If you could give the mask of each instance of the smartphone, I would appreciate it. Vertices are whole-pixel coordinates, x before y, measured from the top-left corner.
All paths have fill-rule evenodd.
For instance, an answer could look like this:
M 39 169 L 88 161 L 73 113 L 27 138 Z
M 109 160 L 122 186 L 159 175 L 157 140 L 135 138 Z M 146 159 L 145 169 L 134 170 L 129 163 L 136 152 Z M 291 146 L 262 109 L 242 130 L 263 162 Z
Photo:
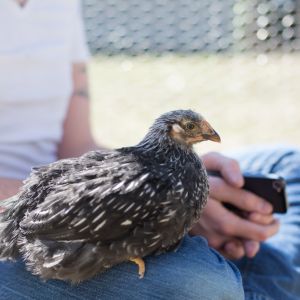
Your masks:
M 243 175 L 245 182 L 243 189 L 247 190 L 263 198 L 272 204 L 274 213 L 286 213 L 288 208 L 288 204 L 286 192 L 286 182 L 282 177 L 272 173 L 266 174 L 246 172 Z M 222 177 L 221 173 L 217 171 L 208 171 L 208 175 L 211 176 Z M 224 205 L 229 209 L 237 211 L 237 208 L 230 204 Z

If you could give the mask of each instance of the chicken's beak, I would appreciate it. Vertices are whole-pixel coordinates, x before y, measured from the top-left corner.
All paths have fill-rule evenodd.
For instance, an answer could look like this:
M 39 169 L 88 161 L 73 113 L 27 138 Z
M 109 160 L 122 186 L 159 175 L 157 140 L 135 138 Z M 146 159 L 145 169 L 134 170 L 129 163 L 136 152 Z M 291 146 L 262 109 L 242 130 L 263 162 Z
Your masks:
M 202 120 L 200 124 L 201 132 L 201 133 L 203 140 L 210 140 L 216 142 L 221 142 L 221 139 L 219 135 L 206 120 Z

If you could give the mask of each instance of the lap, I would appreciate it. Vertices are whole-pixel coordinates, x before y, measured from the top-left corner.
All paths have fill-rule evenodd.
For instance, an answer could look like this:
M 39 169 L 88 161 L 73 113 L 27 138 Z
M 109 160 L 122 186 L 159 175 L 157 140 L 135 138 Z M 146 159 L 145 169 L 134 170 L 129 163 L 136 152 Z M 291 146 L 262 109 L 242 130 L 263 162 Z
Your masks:
M 244 295 L 240 275 L 236 267 L 208 246 L 205 240 L 199 237 L 186 237 L 180 249 L 175 253 L 171 252 L 160 256 L 146 258 L 146 272 L 144 280 L 139 279 L 136 265 L 129 263 L 121 264 L 94 278 L 77 286 L 72 286 L 67 283 L 59 281 L 51 281 L 43 282 L 37 277 L 26 271 L 22 263 L 0 263 L 0 299 L 7 299 L 139 299 L 236 299 L 243 299 Z M 246 297 L 250 299 L 297 299 L 297 295 L 300 295 L 300 237 L 299 233 L 300 219 L 300 154 L 295 149 L 278 148 L 266 149 L 252 149 L 236 156 L 240 161 L 243 169 L 248 171 L 275 172 L 286 178 L 288 182 L 288 195 L 290 202 L 289 213 L 281 218 L 281 228 L 279 233 L 273 238 L 262 244 L 261 250 L 254 259 L 243 259 L 235 263 L 242 273 Z
M 80 285 L 74 286 L 64 282 L 51 280 L 43 283 L 38 277 L 32 275 L 25 270 L 23 263 L 4 263 L 0 264 L 1 275 L 0 280 L 0 299 L 7 299 L 129 299 L 243 299 L 243 291 L 241 279 L 239 272 L 233 264 L 227 261 L 215 251 L 209 248 L 205 240 L 199 237 L 186 237 L 178 251 L 156 256 L 150 256 L 145 259 L 146 267 L 146 273 L 144 279 L 138 279 L 137 266 L 131 263 L 125 263 L 115 267 Z

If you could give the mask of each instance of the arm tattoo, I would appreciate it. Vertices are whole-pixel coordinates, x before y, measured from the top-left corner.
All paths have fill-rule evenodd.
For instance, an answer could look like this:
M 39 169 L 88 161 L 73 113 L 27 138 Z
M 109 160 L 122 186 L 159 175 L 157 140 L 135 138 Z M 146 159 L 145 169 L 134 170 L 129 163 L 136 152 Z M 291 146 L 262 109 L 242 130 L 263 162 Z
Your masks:
M 86 81 L 87 81 L 86 76 L 87 72 L 87 68 L 85 64 L 80 64 L 74 67 L 74 85 L 75 85 L 72 96 L 82 97 L 87 99 L 88 101 L 89 97 L 89 93 Z
M 89 93 L 87 89 L 78 89 L 74 91 L 73 96 L 83 97 L 87 99 L 88 101 L 89 99 Z
M 86 66 L 81 66 L 79 70 L 81 74 L 86 74 Z

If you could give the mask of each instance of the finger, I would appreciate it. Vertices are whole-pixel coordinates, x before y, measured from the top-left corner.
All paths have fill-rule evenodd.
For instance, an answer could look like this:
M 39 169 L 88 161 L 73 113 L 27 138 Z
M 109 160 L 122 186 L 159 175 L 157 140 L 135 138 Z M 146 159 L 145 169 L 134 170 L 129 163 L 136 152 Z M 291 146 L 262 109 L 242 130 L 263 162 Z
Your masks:
M 230 259 L 239 259 L 245 256 L 245 252 L 243 244 L 240 240 L 235 239 L 225 243 L 225 245 L 223 247 L 223 251 L 225 256 Z
M 223 229 L 225 233 L 225 234 L 235 236 L 246 239 L 248 239 L 256 241 L 263 241 L 267 239 L 277 233 L 279 229 L 279 224 L 278 220 L 274 220 L 271 224 L 265 225 L 256 224 L 256 223 L 241 218 L 233 214 L 231 214 L 235 216 L 231 219 L 231 223 L 228 225 Z
M 247 218 L 247 219 L 254 222 L 258 224 L 266 225 L 270 224 L 275 220 L 273 215 L 271 214 L 266 214 L 268 215 L 258 213 L 256 212 L 255 212 L 248 213 Z
M 230 184 L 236 187 L 242 187 L 244 184 L 244 180 L 239 164 L 236 160 L 233 159 L 216 152 L 211 152 L 201 157 L 205 166 L 208 170 L 220 171 L 222 175 L 223 178 Z
M 250 240 L 244 240 L 243 243 L 245 254 L 248 258 L 252 258 L 256 255 L 260 248 L 260 243 L 256 241 Z
M 253 212 L 254 211 L 259 212 L 265 214 L 271 213 L 273 208 L 272 208 L 271 204 L 262 198 L 248 191 L 242 189 L 238 189 L 231 186 L 227 183 L 221 178 L 214 177 L 210 177 L 209 180 L 211 189 L 210 190 L 210 196 L 215 199 L 222 202 L 226 202 L 234 205 L 242 210 L 247 211 Z
M 228 239 L 224 234 L 220 234 L 217 230 L 215 230 L 214 226 L 211 226 L 210 221 L 212 220 L 207 220 L 204 213 L 202 218 L 196 223 L 194 224 L 192 228 L 189 232 L 189 235 L 194 236 L 203 236 L 207 239 L 209 246 L 215 249 L 219 249 Z
M 214 233 L 224 237 L 224 239 L 229 240 L 233 238 L 241 238 L 249 240 L 261 241 L 265 240 L 276 233 L 279 228 L 279 224 L 278 220 L 274 219 L 270 224 L 265 225 L 257 224 L 253 222 L 239 216 L 225 208 L 221 203 L 214 199 L 210 197 L 209 203 L 204 210 L 203 215 L 204 216 L 210 215 L 203 226 L 206 226 L 210 219 L 215 220 L 209 224 L 209 228 L 213 230 Z

